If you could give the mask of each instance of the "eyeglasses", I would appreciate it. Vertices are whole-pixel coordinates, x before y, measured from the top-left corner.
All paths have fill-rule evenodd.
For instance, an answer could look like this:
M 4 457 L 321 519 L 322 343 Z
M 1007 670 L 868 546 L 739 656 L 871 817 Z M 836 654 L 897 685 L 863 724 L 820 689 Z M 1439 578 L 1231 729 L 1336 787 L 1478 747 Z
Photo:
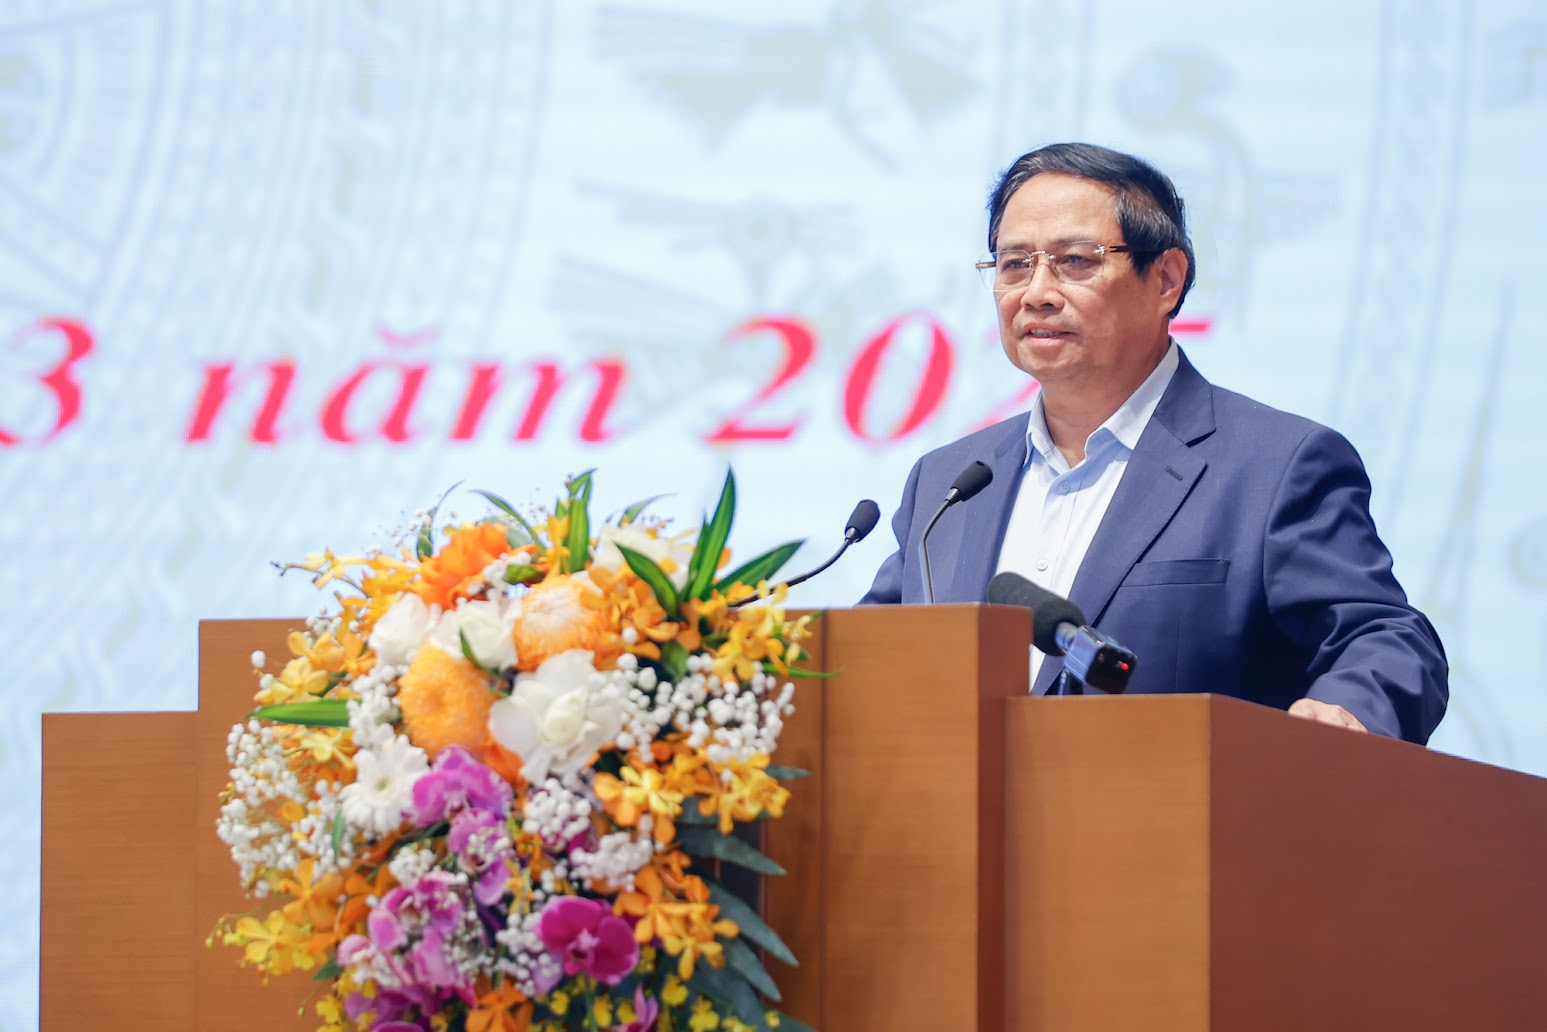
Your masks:
M 1079 283 L 1091 280 L 1099 274 L 1108 254 L 1121 253 L 1139 254 L 1148 253 L 1123 245 L 1103 245 L 1088 241 L 1071 242 L 1059 248 L 1033 251 L 1009 250 L 994 254 L 975 264 L 985 283 L 997 294 L 1019 289 L 1030 283 L 1039 262 L 1044 260 L 1055 278 L 1062 283 Z

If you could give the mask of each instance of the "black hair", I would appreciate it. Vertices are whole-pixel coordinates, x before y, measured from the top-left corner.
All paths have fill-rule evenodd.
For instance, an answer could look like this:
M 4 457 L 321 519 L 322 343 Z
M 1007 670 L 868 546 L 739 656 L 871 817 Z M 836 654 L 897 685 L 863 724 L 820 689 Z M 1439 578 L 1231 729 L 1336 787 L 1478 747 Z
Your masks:
M 1109 186 L 1116 193 L 1116 216 L 1135 271 L 1142 276 L 1162 253 L 1173 248 L 1182 250 L 1187 260 L 1187 269 L 1180 297 L 1169 315 L 1175 317 L 1196 279 L 1193 245 L 1186 229 L 1184 204 L 1171 180 L 1148 162 L 1128 154 L 1088 143 L 1059 143 L 1042 147 L 1018 157 L 998 179 L 989 199 L 988 243 L 990 252 L 996 251 L 998 234 L 1006 204 L 1015 191 L 1037 175 L 1056 172 Z

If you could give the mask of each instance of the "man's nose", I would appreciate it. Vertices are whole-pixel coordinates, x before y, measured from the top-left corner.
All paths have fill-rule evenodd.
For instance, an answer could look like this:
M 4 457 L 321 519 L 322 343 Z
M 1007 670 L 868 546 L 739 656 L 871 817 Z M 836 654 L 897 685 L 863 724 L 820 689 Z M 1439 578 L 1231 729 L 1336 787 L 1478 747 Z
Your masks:
M 1028 307 L 1043 307 L 1047 305 L 1061 303 L 1060 283 L 1052 271 L 1050 263 L 1045 257 L 1040 255 L 1035 258 L 1036 263 L 1032 269 L 1030 278 L 1025 287 L 1022 297 L 1022 304 Z

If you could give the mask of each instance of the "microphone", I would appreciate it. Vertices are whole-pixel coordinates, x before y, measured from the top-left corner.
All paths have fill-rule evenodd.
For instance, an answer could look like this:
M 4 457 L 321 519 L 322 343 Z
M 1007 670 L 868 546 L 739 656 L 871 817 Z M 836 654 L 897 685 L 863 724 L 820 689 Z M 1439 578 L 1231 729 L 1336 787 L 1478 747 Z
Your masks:
M 821 573 L 838 560 L 850 546 L 864 539 L 876 526 L 880 517 L 880 508 L 873 500 L 863 499 L 856 506 L 848 519 L 842 544 L 832 556 L 819 566 L 807 572 L 783 582 L 788 587 L 793 587 Z M 768 596 L 760 593 L 730 604 L 727 608 L 736 608 Z
M 970 499 L 989 485 L 993 478 L 992 470 L 983 462 L 975 461 L 960 473 L 947 492 L 941 505 L 929 521 L 920 537 L 919 549 L 926 603 L 933 604 L 934 598 L 932 575 L 927 547 L 927 540 L 936 523 L 950 506 Z
M 1086 624 L 1085 616 L 1074 603 L 1045 589 L 1016 573 L 1005 571 L 996 575 L 988 585 L 988 602 L 1031 608 L 1033 616 L 1033 645 L 1047 655 L 1064 657 L 1064 669 L 1077 681 L 1114 694 L 1124 692 L 1137 663 L 1135 654 L 1119 643 Z

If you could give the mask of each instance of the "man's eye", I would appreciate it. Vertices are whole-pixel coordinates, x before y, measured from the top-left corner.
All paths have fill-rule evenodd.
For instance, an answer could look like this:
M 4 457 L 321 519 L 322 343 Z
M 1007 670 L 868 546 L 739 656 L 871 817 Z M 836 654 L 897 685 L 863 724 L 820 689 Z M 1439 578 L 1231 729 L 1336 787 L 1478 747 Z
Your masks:
M 1025 270 L 1029 265 L 1029 261 L 1024 258 L 1018 258 L 1014 259 L 1003 259 L 1000 263 L 1000 270 L 1006 272 L 1016 272 Z
M 1072 270 L 1087 268 L 1094 264 L 1094 259 L 1088 256 L 1077 254 L 1068 254 L 1060 257 L 1057 261 L 1061 267 Z

